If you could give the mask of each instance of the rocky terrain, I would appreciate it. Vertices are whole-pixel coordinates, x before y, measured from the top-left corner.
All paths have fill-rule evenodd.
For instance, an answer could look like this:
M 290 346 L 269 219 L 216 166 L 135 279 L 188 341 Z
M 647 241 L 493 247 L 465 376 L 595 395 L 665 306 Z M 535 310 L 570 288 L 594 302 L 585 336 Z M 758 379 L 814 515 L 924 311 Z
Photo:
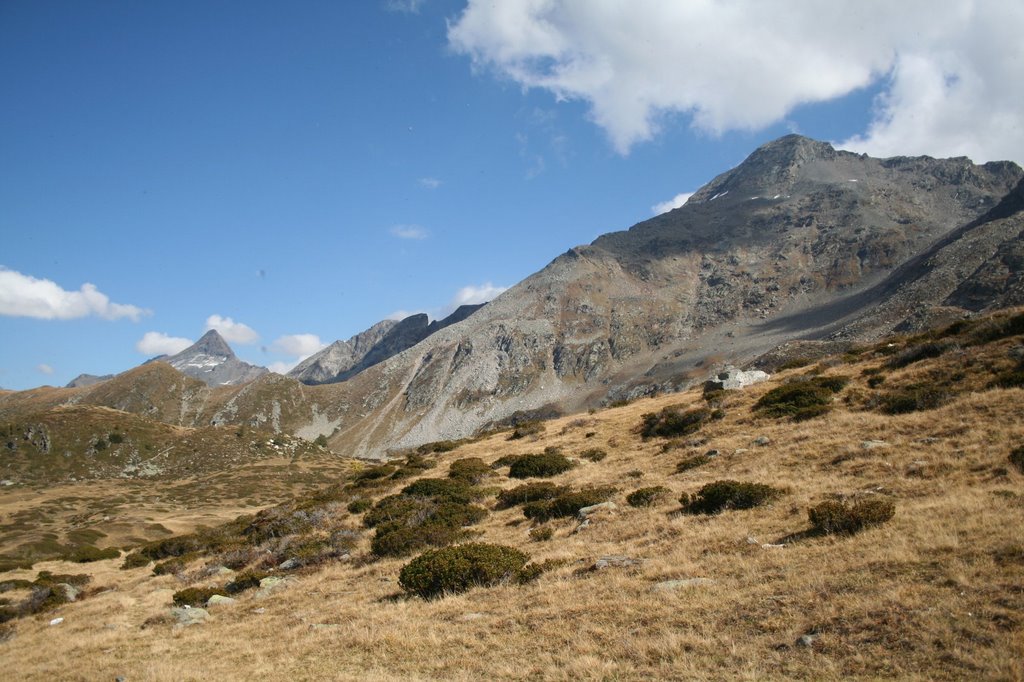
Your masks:
M 479 310 L 464 307 L 445 320 L 430 323 L 424 315 L 378 325 L 307 360 L 288 377 L 264 374 L 242 384 L 250 374 L 224 373 L 234 359 L 225 343 L 209 335 L 181 355 L 165 359 L 189 370 L 206 385 L 159 370 L 134 370 L 94 386 L 21 392 L 0 397 L 0 418 L 30 424 L 38 412 L 68 404 L 105 406 L 186 427 L 241 425 L 291 433 L 310 439 L 323 435 L 336 451 L 367 458 L 385 457 L 388 451 L 435 440 L 463 438 L 482 428 L 580 411 L 626 399 L 680 389 L 705 380 L 728 363 L 771 370 L 797 354 L 814 357 L 897 331 L 911 331 L 1022 302 L 1024 170 L 1009 162 L 974 164 L 967 159 L 898 158 L 878 159 L 836 150 L 826 143 L 791 135 L 762 146 L 740 165 L 714 179 L 678 209 L 571 250 Z
M 250 381 L 268 372 L 266 368 L 255 366 L 238 359 L 230 347 L 216 330 L 209 330 L 195 344 L 172 356 L 164 356 L 155 359 L 170 365 L 183 374 L 200 380 L 210 386 L 239 385 Z

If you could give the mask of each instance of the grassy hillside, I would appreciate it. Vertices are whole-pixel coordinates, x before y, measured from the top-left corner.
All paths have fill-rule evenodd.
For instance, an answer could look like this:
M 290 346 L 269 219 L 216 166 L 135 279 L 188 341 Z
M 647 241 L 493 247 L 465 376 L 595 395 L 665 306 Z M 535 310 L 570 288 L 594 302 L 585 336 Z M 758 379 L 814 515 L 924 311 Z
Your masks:
M 1017 311 L 913 338 L 902 338 L 781 371 L 763 384 L 721 394 L 677 393 L 459 443 L 440 444 L 383 467 L 357 466 L 330 488 L 192 535 L 136 547 L 125 571 L 125 557 L 89 563 L 48 562 L 0 575 L 11 586 L 9 605 L 34 588 L 10 580 L 46 581 L 39 571 L 90 575 L 83 599 L 8 622 L 0 662 L 17 679 L 322 679 L 878 679 L 1024 678 L 1024 535 L 1024 455 L 1010 455 L 1024 444 L 1024 315 Z M 534 569 L 489 586 L 429 599 L 410 594 L 398 584 L 403 567 L 430 546 L 471 541 L 509 546 L 527 554 Z M 205 623 L 177 627 L 169 609 L 204 588 L 237 598 L 230 606 L 211 606 Z M 863 503 L 893 506 L 893 518 L 840 534 L 822 517 Z M 703 513 L 719 480 L 770 486 L 764 504 L 738 497 L 717 513 Z M 615 503 L 581 518 L 572 507 L 587 497 Z M 244 590 L 247 577 L 286 577 L 278 585 Z M 556 502 L 541 500 L 543 481 L 562 488 Z

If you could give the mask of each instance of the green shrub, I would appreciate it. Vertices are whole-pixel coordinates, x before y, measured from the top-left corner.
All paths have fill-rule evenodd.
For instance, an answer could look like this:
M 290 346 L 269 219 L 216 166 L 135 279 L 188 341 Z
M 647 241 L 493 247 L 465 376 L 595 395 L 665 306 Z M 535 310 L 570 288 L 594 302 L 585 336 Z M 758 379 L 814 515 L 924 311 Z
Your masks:
M 921 360 L 938 357 L 954 347 L 953 343 L 945 341 L 931 341 L 918 345 L 912 346 L 901 352 L 891 357 L 888 361 L 888 366 L 892 368 L 902 368 Z
M 174 593 L 172 598 L 173 602 L 176 606 L 182 606 L 201 607 L 205 605 L 209 598 L 216 594 L 223 595 L 226 590 L 221 588 L 209 587 L 191 587 Z
M 228 595 L 236 594 L 259 587 L 260 581 L 269 575 L 263 572 L 250 570 L 239 574 L 231 581 L 225 585 L 224 590 Z
M 814 377 L 814 378 L 795 381 L 775 387 L 762 396 L 754 405 L 754 411 L 770 417 L 782 418 L 787 417 L 797 421 L 804 420 L 824 414 L 831 409 L 834 394 L 842 390 L 848 381 L 848 377 Z
M 876 388 L 884 383 L 886 378 L 882 375 L 876 375 L 868 377 L 867 383 L 868 387 L 872 388 Z
M 363 518 L 363 524 L 369 528 L 373 528 L 384 523 L 399 521 L 403 521 L 415 515 L 426 515 L 433 505 L 428 499 L 416 498 L 405 495 L 391 495 L 381 499 Z
M 492 469 L 496 469 L 504 467 L 509 467 L 526 455 L 514 454 L 516 455 L 505 455 L 497 459 L 491 466 Z
M 119 433 L 113 432 L 108 435 L 108 439 L 109 443 L 114 444 L 119 444 L 123 443 L 124 437 Z
M 676 473 L 681 473 L 708 464 L 712 458 L 704 454 L 699 454 L 687 458 L 678 463 L 676 469 Z
M 645 507 L 652 506 L 670 492 L 669 489 L 663 486 L 654 486 L 652 487 L 640 488 L 627 496 L 626 500 L 629 505 L 633 507 Z
M 100 549 L 91 545 L 86 545 L 75 548 L 68 560 L 78 563 L 85 563 L 103 560 L 120 558 L 120 551 L 115 548 Z
M 325 434 L 319 434 L 313 442 L 315 446 L 316 445 L 323 448 L 328 448 L 328 443 L 327 438 Z
M 1011 451 L 1008 458 L 1010 464 L 1016 468 L 1020 473 L 1024 474 L 1024 446 L 1020 446 Z
M 1024 313 L 1019 313 L 1015 315 L 990 320 L 981 324 L 972 331 L 971 340 L 973 344 L 983 344 L 1012 336 L 1024 334 Z
M 580 453 L 579 457 L 595 463 L 604 460 L 607 456 L 607 452 L 600 448 L 590 448 Z
M 360 498 L 350 502 L 347 506 L 347 511 L 352 514 L 361 514 L 373 507 L 373 500 L 366 498 Z
M 422 455 L 437 453 L 445 453 L 453 450 L 462 445 L 465 441 L 461 441 L 442 440 L 421 445 L 417 448 L 417 452 Z
M 811 358 L 805 357 L 794 357 L 784 362 L 779 366 L 777 371 L 781 371 L 803 367 L 808 365 L 815 361 Z
M 121 567 L 122 570 L 128 570 L 148 566 L 151 561 L 152 560 L 138 552 L 132 552 L 126 556 Z
M 466 538 L 467 534 L 461 527 L 438 522 L 427 521 L 413 526 L 393 523 L 386 524 L 378 527 L 374 537 L 371 541 L 371 554 L 380 557 L 401 557 L 430 546 L 439 547 L 452 544 Z
M 183 572 L 187 564 L 191 559 L 191 555 L 187 555 L 180 557 L 174 557 L 158 563 L 154 566 L 153 573 L 154 576 L 167 575 L 175 575 Z
M 512 547 L 481 543 L 470 543 L 426 552 L 403 567 L 398 580 L 403 589 L 424 598 L 432 598 L 448 593 L 464 592 L 474 586 L 488 586 L 515 579 L 518 573 L 526 564 L 529 559 L 528 555 Z
M 529 530 L 529 536 L 532 541 L 539 542 L 543 542 L 551 540 L 554 534 L 553 529 L 549 526 L 539 526 Z
M 509 476 L 513 478 L 544 477 L 551 477 L 565 472 L 574 467 L 574 463 L 562 455 L 556 452 L 547 452 L 538 454 L 523 455 L 510 465 Z
M 535 482 L 521 485 L 511 489 L 501 491 L 497 498 L 497 508 L 503 509 L 535 501 L 552 499 L 570 491 L 568 487 L 556 485 L 550 482 Z
M 693 496 L 685 494 L 679 499 L 687 512 L 695 514 L 716 514 L 728 509 L 750 509 L 767 503 L 782 494 L 780 490 L 764 484 L 741 482 L 730 480 L 720 480 L 705 485 Z
M 402 493 L 409 496 L 431 498 L 438 501 L 452 502 L 466 504 L 476 498 L 477 494 L 472 485 L 463 480 L 455 479 L 434 479 L 429 478 L 418 480 L 402 489 Z
M 883 413 L 894 415 L 937 408 L 948 402 L 950 395 L 941 385 L 921 383 L 899 388 L 881 396 L 878 404 Z
M 389 464 L 384 464 L 366 468 L 353 475 L 352 480 L 353 484 L 357 487 L 365 487 L 369 485 L 374 485 L 391 476 L 397 471 L 397 467 Z
M 449 468 L 449 478 L 461 480 L 473 485 L 477 484 L 486 477 L 492 474 L 492 469 L 481 459 L 477 457 L 471 457 L 453 461 Z
M 532 420 L 519 423 L 514 429 L 508 440 L 517 440 L 529 436 L 538 434 L 544 431 L 544 424 L 538 420 Z
M 645 440 L 654 437 L 661 437 L 668 438 L 688 435 L 696 432 L 706 422 L 711 419 L 712 409 L 704 407 L 683 411 L 682 406 L 677 405 L 664 408 L 659 413 L 647 413 L 643 415 L 640 427 L 640 434 Z
M 839 501 L 826 501 L 808 510 L 809 519 L 816 531 L 828 534 L 853 534 L 871 526 L 878 525 L 892 519 L 895 513 L 895 507 L 892 501 L 879 498 L 868 498 L 849 505 Z
M 1017 366 L 1017 368 L 1005 370 L 996 374 L 989 386 L 993 388 L 1013 388 L 1024 387 L 1024 367 Z
M 608 486 L 601 486 L 566 492 L 552 499 L 529 502 L 523 506 L 523 513 L 526 518 L 539 522 L 543 522 L 555 518 L 562 518 L 576 515 L 580 509 L 607 501 L 617 492 L 615 488 Z

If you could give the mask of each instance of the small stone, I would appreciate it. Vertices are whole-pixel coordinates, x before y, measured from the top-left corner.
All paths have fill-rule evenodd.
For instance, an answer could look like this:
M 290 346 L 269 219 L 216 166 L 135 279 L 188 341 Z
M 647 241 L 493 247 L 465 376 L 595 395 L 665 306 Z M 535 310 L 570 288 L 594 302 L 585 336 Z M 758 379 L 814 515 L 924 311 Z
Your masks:
M 177 621 L 177 625 L 183 627 L 201 623 L 209 617 L 209 613 L 204 608 L 191 608 L 185 607 L 181 608 L 175 607 L 170 610 L 171 616 Z
M 753 440 L 752 444 L 757 446 L 762 447 L 769 445 L 772 441 L 766 436 L 761 436 Z
M 889 447 L 889 444 L 887 442 L 879 440 L 865 440 L 860 443 L 860 448 L 864 450 L 871 450 L 881 448 Z
M 705 454 L 705 456 L 711 458 L 719 456 L 721 454 L 719 450 L 717 449 L 709 449 Z
M 760 546 L 764 549 L 775 549 L 784 548 L 786 544 L 777 544 L 765 543 Z
M 53 626 L 58 625 L 64 622 L 64 618 L 63 617 L 59 617 L 53 619 L 49 621 L 49 625 Z
M 81 589 L 68 583 L 59 583 L 55 586 L 60 588 L 64 593 L 66 600 L 70 602 L 76 601 L 78 596 L 81 592 Z
M 591 525 L 591 521 L 588 517 L 578 524 L 576 528 L 571 533 L 574 534 L 581 532 L 587 528 Z
M 733 452 L 734 455 L 742 454 L 748 452 L 749 450 L 745 448 L 738 448 L 740 449 L 735 449 Z
M 210 597 L 206 603 L 207 607 L 222 606 L 227 606 L 235 604 L 238 601 L 234 598 L 215 594 Z
M 622 555 L 609 555 L 598 559 L 591 568 L 591 570 L 597 571 L 609 568 L 621 568 L 635 566 L 642 564 L 642 560 Z
M 585 518 L 594 513 L 601 511 L 613 511 L 617 509 L 617 505 L 613 502 L 609 501 L 581 508 L 578 512 L 578 516 L 581 518 Z
M 757 545 L 761 543 L 759 541 L 756 537 L 750 536 L 749 535 L 746 539 L 747 544 L 753 545 Z
M 300 561 L 295 558 L 289 558 L 289 559 L 281 563 L 278 567 L 279 570 L 292 570 L 300 567 L 301 565 Z
M 657 591 L 672 591 L 678 589 L 717 584 L 716 580 L 704 577 L 695 577 L 695 578 L 668 580 L 657 583 L 652 588 Z
M 797 639 L 796 645 L 807 648 L 813 647 L 813 646 L 817 639 L 817 636 L 810 634 L 806 634 Z

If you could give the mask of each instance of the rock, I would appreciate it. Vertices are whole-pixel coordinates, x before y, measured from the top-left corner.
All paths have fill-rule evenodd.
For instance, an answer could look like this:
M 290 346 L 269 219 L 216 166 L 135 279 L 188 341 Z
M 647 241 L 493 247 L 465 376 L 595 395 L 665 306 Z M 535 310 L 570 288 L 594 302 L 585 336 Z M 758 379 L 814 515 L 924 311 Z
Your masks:
M 259 589 L 255 593 L 254 598 L 259 599 L 265 598 L 282 589 L 284 589 L 295 582 L 295 578 L 274 576 L 269 576 L 261 580 Z
M 581 522 L 580 522 L 572 532 L 572 534 L 576 534 L 582 531 L 590 526 L 591 522 L 590 518 L 586 518 Z
M 764 549 L 775 549 L 784 548 L 786 544 L 779 544 L 765 543 L 760 546 Z
M 598 559 L 590 569 L 596 571 L 604 570 L 608 568 L 622 568 L 641 565 L 644 560 L 637 559 L 622 555 L 609 555 Z
M 585 519 L 590 515 L 600 511 L 616 511 L 617 505 L 613 502 L 609 501 L 581 508 L 578 512 L 578 517 Z
M 704 577 L 695 577 L 695 578 L 668 580 L 656 583 L 653 587 L 654 591 L 671 591 L 684 588 L 718 584 L 716 580 Z
M 209 614 L 204 608 L 175 607 L 170 610 L 170 614 L 179 626 L 183 627 L 198 624 L 204 622 L 209 616 Z
M 759 540 L 755 537 L 749 535 L 746 539 L 747 544 L 752 545 L 756 545 L 760 544 Z
M 753 440 L 751 444 L 761 447 L 763 447 L 771 444 L 771 440 L 766 436 L 760 436 Z
M 59 583 L 55 586 L 59 588 L 64 592 L 65 599 L 69 602 L 73 602 L 76 601 L 78 596 L 81 592 L 81 589 L 68 583 Z
M 297 568 L 301 567 L 301 563 L 298 559 L 294 558 L 289 558 L 289 559 L 281 563 L 278 567 L 279 570 L 293 570 Z
M 765 372 L 758 370 L 743 371 L 731 366 L 727 366 L 724 370 L 720 372 L 713 378 L 705 382 L 705 390 L 731 390 L 740 389 L 766 380 L 771 377 Z
M 237 603 L 236 599 L 231 597 L 215 594 L 209 598 L 206 604 L 207 607 L 222 606 L 228 606 Z
M 722 453 L 717 449 L 709 449 L 705 454 L 706 457 L 713 458 L 718 456 Z
M 889 447 L 889 445 L 887 442 L 879 440 L 865 440 L 860 443 L 860 448 L 864 450 L 870 450 Z
M 742 454 L 748 452 L 749 450 L 745 448 L 738 448 L 740 449 L 735 449 L 733 452 L 734 455 Z
M 208 570 L 206 574 L 213 576 L 230 577 L 235 575 L 235 571 L 231 569 L 224 566 L 217 566 Z
M 806 634 L 798 638 L 795 645 L 806 648 L 811 648 L 818 639 L 816 635 L 810 634 Z
M 64 622 L 64 618 L 62 617 L 58 617 L 49 621 L 49 625 L 52 626 L 58 625 Z

